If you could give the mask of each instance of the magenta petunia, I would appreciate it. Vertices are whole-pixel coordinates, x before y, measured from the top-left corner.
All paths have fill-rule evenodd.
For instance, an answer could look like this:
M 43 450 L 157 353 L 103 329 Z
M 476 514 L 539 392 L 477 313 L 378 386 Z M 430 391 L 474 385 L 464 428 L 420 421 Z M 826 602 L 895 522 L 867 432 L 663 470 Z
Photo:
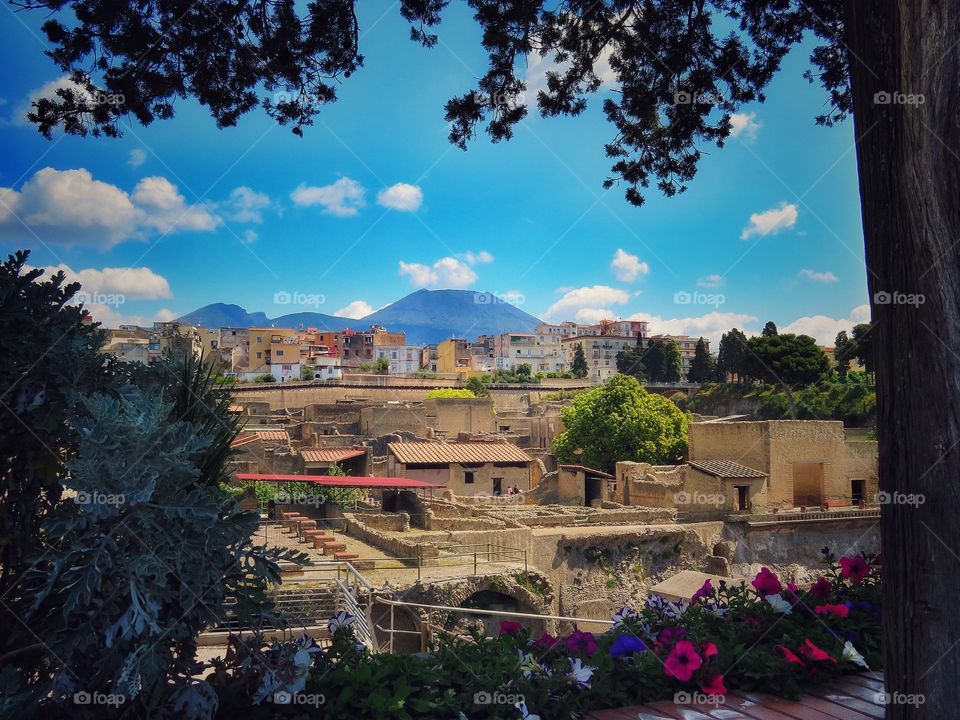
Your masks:
M 701 687 L 704 693 L 711 696 L 718 695 L 727 695 L 727 689 L 724 683 L 724 677 L 722 674 L 718 674 L 705 678 L 701 683 Z
M 789 663 L 804 666 L 804 662 L 794 653 L 790 649 L 783 645 L 778 645 L 779 648 L 783 654 L 785 660 Z
M 700 589 L 695 592 L 691 598 L 690 605 L 694 605 L 700 600 L 708 596 L 712 593 L 713 589 L 711 580 L 708 578 L 703 584 Z
M 565 646 L 568 652 L 573 653 L 583 652 L 590 655 L 596 652 L 597 648 L 596 639 L 592 633 L 575 630 L 565 640 Z
M 701 667 L 702 661 L 693 644 L 688 641 L 682 640 L 675 645 L 668 656 L 664 664 L 666 674 L 683 682 L 688 682 L 695 671 Z
M 824 576 L 821 576 L 810 588 L 810 593 L 822 601 L 826 601 L 830 595 L 833 589 L 831 581 Z
M 501 620 L 499 628 L 499 636 L 510 635 L 520 634 L 524 629 L 523 624 L 519 622 L 506 620 Z
M 544 633 L 540 638 L 533 643 L 534 648 L 545 650 L 552 648 L 557 642 L 557 638 L 548 633 Z
M 857 555 L 852 557 L 841 557 L 840 560 L 842 577 L 846 579 L 852 579 L 854 583 L 860 583 L 866 576 L 870 574 L 871 568 L 870 566 L 862 555 Z
M 779 594 L 782 590 L 782 585 L 777 575 L 772 572 L 767 568 L 763 567 L 752 582 L 753 587 L 757 590 L 762 597 Z
M 710 659 L 717 656 L 719 653 L 717 646 L 711 642 L 706 642 L 701 647 L 701 651 L 705 659 Z

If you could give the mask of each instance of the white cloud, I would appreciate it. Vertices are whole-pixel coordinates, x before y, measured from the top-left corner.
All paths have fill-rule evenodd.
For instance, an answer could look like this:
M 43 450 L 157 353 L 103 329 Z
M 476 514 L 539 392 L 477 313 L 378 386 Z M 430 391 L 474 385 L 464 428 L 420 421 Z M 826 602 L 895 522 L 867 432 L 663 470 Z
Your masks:
M 722 287 L 725 281 L 722 275 L 716 274 L 710 274 L 697 279 L 697 287 L 705 289 L 716 289 Z
M 749 225 L 741 232 L 741 239 L 745 240 L 755 235 L 762 236 L 779 233 L 780 231 L 794 227 L 798 217 L 798 211 L 796 205 L 783 202 L 778 208 L 770 209 L 760 213 L 751 214 Z
M 333 315 L 353 319 L 360 319 L 370 314 L 375 311 L 369 304 L 362 300 L 355 300 L 347 305 L 347 306 L 336 311 Z
M 259 237 L 257 232 L 251 229 L 247 229 L 242 232 L 241 238 L 243 243 L 250 244 L 256 241 Z
M 267 195 L 255 191 L 247 186 L 240 186 L 231 191 L 227 202 L 229 210 L 228 217 L 235 222 L 244 223 L 262 223 L 262 211 L 270 206 L 270 199 Z
M 347 177 L 342 177 L 332 184 L 325 186 L 308 186 L 304 184 L 299 185 L 291 194 L 291 198 L 295 204 L 302 206 L 312 206 L 319 205 L 323 207 L 325 212 L 340 217 L 347 217 L 356 216 L 361 208 L 365 206 L 365 190 L 358 182 Z
M 821 272 L 808 269 L 802 269 L 798 274 L 799 277 L 807 279 L 816 282 L 828 283 L 837 282 L 839 279 L 833 272 Z
M 38 268 L 45 272 L 45 279 L 60 271 L 65 274 L 67 282 L 79 282 L 83 293 L 88 295 L 101 294 L 121 294 L 127 299 L 152 299 L 171 298 L 172 294 L 167 279 L 146 267 L 106 267 L 102 269 L 88 268 L 75 271 L 65 264 L 60 264 L 55 266 L 45 266 Z
M 482 250 L 475 253 L 471 251 L 464 252 L 461 256 L 468 265 L 483 264 L 494 262 L 494 256 L 487 251 Z
M 420 208 L 423 198 L 422 190 L 418 186 L 405 183 L 397 183 L 379 192 L 377 202 L 380 206 L 400 211 L 415 212 Z
M 538 91 L 547 89 L 547 83 L 546 72 L 551 71 L 561 73 L 565 72 L 569 67 L 569 62 L 557 64 L 550 56 L 543 56 L 534 50 L 526 56 L 526 71 L 524 75 L 526 90 L 522 99 L 528 107 L 536 106 Z M 610 63 L 613 48 L 608 44 L 600 53 L 594 65 L 594 72 L 601 81 L 601 89 L 609 89 L 617 87 L 617 79 Z
M 758 332 L 749 328 L 758 322 L 758 318 L 752 315 L 741 313 L 715 311 L 704 315 L 676 318 L 666 318 L 646 313 L 637 313 L 625 319 L 632 320 L 647 321 L 649 325 L 649 333 L 653 335 L 657 334 L 686 335 L 697 338 L 701 336 L 711 341 L 711 351 L 716 353 L 721 336 L 735 326 L 749 336 Z
M 136 168 L 144 164 L 147 158 L 147 154 L 145 150 L 141 148 L 134 148 L 129 152 L 127 164 L 132 168 Z
M 755 139 L 758 131 L 763 125 L 755 120 L 756 114 L 752 112 L 750 113 L 735 113 L 730 116 L 729 124 L 731 137 L 737 137 L 741 135 L 747 140 L 751 140 Z
M 406 275 L 410 277 L 411 284 L 415 287 L 451 288 L 458 289 L 466 288 L 476 282 L 478 276 L 469 266 L 453 257 L 446 257 L 437 261 L 431 266 L 418 263 L 407 263 L 400 260 L 399 267 L 400 275 Z
M 609 305 L 626 304 L 631 297 L 626 291 L 602 285 L 596 285 L 591 287 L 576 288 L 568 291 L 557 301 L 550 306 L 544 314 L 544 319 L 555 320 L 566 320 L 572 318 L 580 322 L 594 322 L 599 319 L 615 317 L 615 313 L 609 309 Z
M 121 312 L 116 308 L 108 305 L 84 303 L 84 308 L 92 317 L 94 322 L 100 323 L 104 328 L 116 328 L 122 325 L 135 325 L 143 327 L 151 327 L 154 321 L 168 321 L 176 319 L 179 315 L 171 310 L 165 308 L 157 311 L 153 316 L 136 315 L 128 315 Z
M 138 209 L 140 222 L 144 226 L 153 228 L 159 232 L 164 233 L 179 231 L 207 231 L 215 229 L 221 221 L 200 205 L 187 205 L 185 199 L 174 184 L 165 178 L 157 176 L 143 178 L 135 187 L 131 198 Z
M 815 338 L 819 344 L 833 347 L 837 333 L 844 330 L 849 333 L 853 326 L 860 323 L 867 323 L 871 322 L 869 305 L 865 304 L 855 307 L 848 318 L 837 319 L 822 315 L 800 317 L 788 325 L 780 329 L 781 333 L 805 334 Z
M 10 122 L 18 126 L 25 126 L 29 124 L 27 114 L 33 110 L 32 103 L 44 98 L 54 101 L 60 101 L 57 91 L 61 89 L 71 90 L 81 98 L 86 99 L 92 97 L 86 90 L 72 81 L 65 75 L 45 83 L 39 87 L 29 91 L 27 98 L 15 107 Z
M 610 264 L 610 268 L 617 279 L 623 282 L 632 282 L 641 277 L 649 274 L 649 266 L 647 263 L 640 261 L 639 257 L 628 253 L 621 249 L 617 249 Z

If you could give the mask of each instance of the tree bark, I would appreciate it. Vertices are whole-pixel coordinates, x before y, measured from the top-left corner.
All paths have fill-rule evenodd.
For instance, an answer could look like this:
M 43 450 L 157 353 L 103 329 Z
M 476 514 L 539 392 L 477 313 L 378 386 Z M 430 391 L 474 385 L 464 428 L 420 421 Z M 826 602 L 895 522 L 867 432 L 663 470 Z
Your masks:
M 846 0 L 846 19 L 868 281 L 874 325 L 873 340 L 877 389 L 880 488 L 894 499 L 882 507 L 881 524 L 885 569 L 883 631 L 888 695 L 887 718 L 946 718 L 957 716 L 957 683 L 960 676 L 960 617 L 956 601 L 960 578 L 960 348 L 955 347 L 960 331 L 960 79 L 960 3 L 950 0 Z M 912 493 L 924 497 L 922 505 L 903 502 Z M 910 695 L 923 695 L 924 704 L 909 704 Z

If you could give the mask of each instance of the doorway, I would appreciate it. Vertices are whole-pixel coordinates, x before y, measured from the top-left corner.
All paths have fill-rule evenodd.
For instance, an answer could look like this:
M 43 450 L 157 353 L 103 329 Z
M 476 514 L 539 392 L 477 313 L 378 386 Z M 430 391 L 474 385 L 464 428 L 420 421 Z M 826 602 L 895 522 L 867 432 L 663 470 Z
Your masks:
M 492 494 L 495 496 L 500 496 L 502 493 L 502 482 L 503 478 L 494 477 L 496 478 L 492 478 L 493 487 L 492 488 Z
M 818 507 L 822 504 L 824 473 L 824 463 L 806 462 L 793 464 L 793 485 L 794 505 L 804 507 Z
M 591 507 L 594 500 L 602 500 L 602 488 L 603 480 L 595 477 L 585 476 L 585 507 Z
M 749 487 L 745 486 L 736 486 L 737 496 L 737 510 L 740 512 L 746 512 L 749 508 Z
M 851 504 L 857 506 L 864 502 L 865 498 L 865 480 L 851 480 Z

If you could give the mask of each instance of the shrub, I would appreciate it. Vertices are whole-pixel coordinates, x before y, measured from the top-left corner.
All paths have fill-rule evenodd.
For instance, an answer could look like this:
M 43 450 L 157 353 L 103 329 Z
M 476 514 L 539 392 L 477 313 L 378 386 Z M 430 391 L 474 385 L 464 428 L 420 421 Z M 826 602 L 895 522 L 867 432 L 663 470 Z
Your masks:
M 426 398 L 430 399 L 441 398 L 459 398 L 468 399 L 477 397 L 472 390 L 464 388 L 435 388 L 426 392 Z

